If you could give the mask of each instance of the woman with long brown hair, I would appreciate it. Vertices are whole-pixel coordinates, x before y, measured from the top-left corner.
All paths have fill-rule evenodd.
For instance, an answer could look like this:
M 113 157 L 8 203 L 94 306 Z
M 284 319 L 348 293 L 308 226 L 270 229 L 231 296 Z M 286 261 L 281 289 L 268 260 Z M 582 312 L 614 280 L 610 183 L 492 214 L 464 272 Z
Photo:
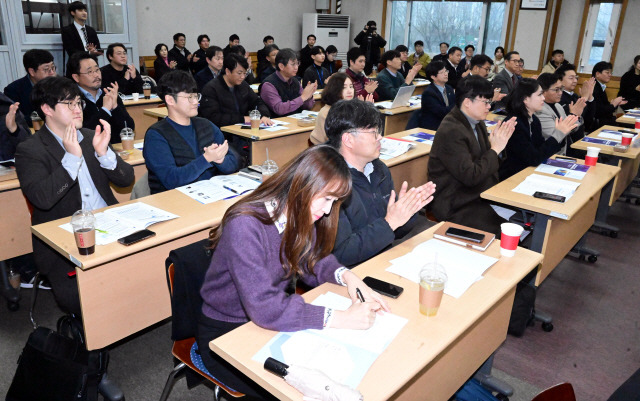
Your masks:
M 295 331 L 307 329 L 321 329 L 325 327 L 363 329 L 371 328 L 378 310 L 390 310 L 381 296 L 371 290 L 353 273 L 344 267 L 331 253 L 334 245 L 341 201 L 351 192 L 351 176 L 346 162 L 336 150 L 328 146 L 316 146 L 303 152 L 249 195 L 228 209 L 219 227 L 211 231 L 210 238 L 214 253 L 201 290 L 203 305 L 199 322 L 198 343 L 204 363 L 213 375 L 230 387 L 253 396 L 264 397 L 264 390 L 226 363 L 223 359 L 209 351 L 208 342 L 249 321 L 267 329 L 281 331 Z M 293 276 L 312 287 L 328 282 L 347 286 L 353 305 L 343 312 L 309 304 L 299 295 L 288 295 L 285 290 Z M 356 288 L 362 292 L 365 302 L 357 302 Z

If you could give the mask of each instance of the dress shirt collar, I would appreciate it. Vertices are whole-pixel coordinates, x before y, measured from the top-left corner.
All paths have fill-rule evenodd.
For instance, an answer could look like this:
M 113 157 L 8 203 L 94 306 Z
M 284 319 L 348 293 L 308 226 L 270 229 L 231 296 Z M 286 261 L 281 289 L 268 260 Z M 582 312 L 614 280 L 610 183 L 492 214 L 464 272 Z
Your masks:
M 433 84 L 440 92 L 444 97 L 446 87 L 444 86 L 445 85 L 441 86 L 437 84 L 433 83 Z
M 598 83 L 601 87 L 604 93 L 604 90 L 605 92 L 607 86 L 605 85 L 607 84 L 602 83 L 599 81 L 597 81 Z
M 279 233 L 282 234 L 286 228 L 287 220 L 286 214 L 283 214 L 278 217 L 274 223 Z M 272 218 L 273 218 L 275 210 L 278 205 L 277 201 L 274 199 L 264 203 L 267 211 Z
M 507 68 L 503 69 L 506 71 L 510 78 L 514 76 L 514 73 L 510 72 Z
M 457 65 L 456 65 L 451 62 L 452 61 L 448 59 L 447 61 L 452 65 L 450 66 L 454 66 L 452 67 L 457 68 Z
M 387 72 L 394 77 L 398 76 L 397 75 L 397 70 L 395 73 L 393 72 L 388 68 L 386 68 Z
M 575 93 L 573 91 L 563 90 L 563 91 L 571 96 Z
M 374 170 L 374 167 L 372 162 L 369 162 L 364 166 L 363 173 L 369 182 L 370 182 L 370 177 Z M 348 167 L 351 168 L 358 170 L 357 169 L 356 167 L 347 162 Z
M 100 87 L 97 91 L 95 99 L 92 94 L 83 88 L 78 85 L 78 87 L 85 97 L 89 100 L 95 104 L 96 104 L 102 95 L 102 90 Z
M 74 22 L 73 23 L 76 28 L 76 29 L 81 30 L 83 28 L 85 28 L 85 25 L 81 25 L 74 20 Z
M 65 151 L 67 150 L 64 147 L 62 140 L 62 138 L 55 134 L 53 132 L 47 124 L 45 122 L 45 126 L 47 129 Z M 83 136 L 80 130 L 76 130 L 77 132 L 77 140 L 79 144 L 83 139 Z

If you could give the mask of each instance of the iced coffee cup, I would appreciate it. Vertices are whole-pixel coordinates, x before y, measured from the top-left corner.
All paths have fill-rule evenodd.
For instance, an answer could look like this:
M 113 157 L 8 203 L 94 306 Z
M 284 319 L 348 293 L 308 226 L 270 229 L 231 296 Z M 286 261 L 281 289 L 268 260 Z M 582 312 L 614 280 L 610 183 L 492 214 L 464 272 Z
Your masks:
M 42 126 L 42 120 L 39 116 L 37 112 L 33 111 L 30 116 L 32 121 L 32 124 L 34 131 L 38 131 Z
M 278 170 L 278 167 L 274 160 L 267 159 L 262 165 L 261 167 L 262 175 L 262 182 L 263 182 L 268 178 L 275 174 Z
M 515 255 L 516 249 L 519 243 L 521 235 L 523 231 L 523 227 L 517 224 L 511 223 L 502 223 L 501 226 L 500 252 L 502 256 L 511 257 Z
M 447 280 L 447 276 L 444 267 L 437 263 L 428 263 L 421 269 L 420 274 L 419 303 L 419 307 L 420 313 L 426 316 L 435 316 L 437 313 L 442 299 L 443 293 Z
M 127 151 L 131 154 L 135 146 L 133 146 L 135 134 L 131 128 L 126 128 L 126 127 L 121 130 L 120 135 L 122 145 L 122 149 Z
M 249 114 L 251 126 L 251 130 L 254 131 L 258 131 L 260 126 L 261 116 L 260 112 L 256 109 L 252 110 Z
M 147 82 L 146 81 L 143 85 L 143 92 L 144 96 L 146 99 L 150 99 L 151 95 L 151 85 Z
M 71 222 L 78 251 L 82 255 L 89 255 L 95 253 L 95 226 L 96 220 L 94 214 L 87 210 L 79 210 L 72 215 Z
M 600 151 L 600 148 L 596 147 L 587 147 L 587 153 L 585 159 L 585 165 L 591 166 L 595 166 L 598 160 L 598 156 Z

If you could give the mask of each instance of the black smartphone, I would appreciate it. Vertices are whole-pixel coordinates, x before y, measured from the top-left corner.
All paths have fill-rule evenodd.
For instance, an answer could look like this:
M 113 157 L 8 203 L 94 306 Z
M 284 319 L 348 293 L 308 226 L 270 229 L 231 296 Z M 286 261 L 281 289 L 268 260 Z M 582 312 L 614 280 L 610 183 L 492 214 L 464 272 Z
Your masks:
M 566 197 L 558 195 L 546 193 L 538 191 L 536 191 L 533 196 L 537 198 L 554 201 L 563 203 L 566 199 Z
M 453 227 L 449 227 L 445 233 L 445 235 L 457 238 L 459 238 L 478 243 L 480 243 L 485 239 L 485 235 L 483 234 L 470 231 Z
M 156 235 L 156 233 L 148 229 L 144 229 L 131 234 L 122 238 L 118 239 L 118 242 L 123 245 L 128 246 L 148 238 L 152 237 Z
M 243 129 L 251 129 L 251 126 L 241 125 L 240 128 Z
M 617 131 L 621 133 L 626 133 L 633 134 L 635 135 L 636 133 L 637 132 L 625 129 L 620 129 Z
M 368 276 L 363 279 L 363 282 L 373 290 L 381 294 L 395 299 L 402 293 L 404 289 L 402 287 Z
M 578 161 L 574 158 L 563 156 L 556 156 L 557 161 L 558 160 L 561 160 L 573 162 L 574 162 Z

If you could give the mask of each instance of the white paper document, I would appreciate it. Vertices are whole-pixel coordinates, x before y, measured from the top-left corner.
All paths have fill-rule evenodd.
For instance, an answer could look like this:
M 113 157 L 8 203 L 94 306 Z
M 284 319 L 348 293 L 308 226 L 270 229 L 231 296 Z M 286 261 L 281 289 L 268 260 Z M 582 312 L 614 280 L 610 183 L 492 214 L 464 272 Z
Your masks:
M 253 360 L 263 363 L 268 356 L 290 365 L 297 365 L 319 370 L 337 382 L 356 388 L 372 364 L 397 335 L 407 323 L 407 319 L 388 313 L 383 315 L 377 315 L 374 325 L 368 330 L 335 329 L 313 330 L 305 330 L 293 333 L 283 332 L 278 334 L 253 356 Z M 346 310 L 351 304 L 351 299 L 329 292 L 318 297 L 312 304 L 334 308 L 336 310 Z
M 586 172 L 559 167 L 546 164 L 540 164 L 534 171 L 555 175 L 562 176 L 569 178 L 581 180 L 586 176 Z
M 156 223 L 177 218 L 180 216 L 151 206 L 141 202 L 134 203 L 114 208 L 95 214 L 96 220 L 96 245 L 105 245 L 114 242 L 118 239 L 148 227 Z M 70 223 L 60 225 L 60 228 L 72 233 L 73 229 Z
M 249 192 L 257 188 L 260 184 L 259 182 L 239 175 L 222 175 L 215 176 L 208 180 L 198 181 L 194 183 L 183 186 L 176 189 L 195 200 L 203 204 L 207 204 L 221 200 L 235 197 Z
M 569 200 L 581 183 L 535 174 L 531 174 L 521 183 L 512 190 L 512 191 L 532 196 L 537 191 L 563 196 Z
M 407 152 L 414 146 L 411 142 L 389 138 L 382 138 L 381 142 L 380 159 L 385 160 L 391 159 L 401 155 Z
M 425 264 L 436 261 L 445 268 L 448 280 L 445 286 L 444 293 L 458 299 L 473 283 L 483 278 L 482 274 L 495 263 L 498 259 L 452 244 L 436 239 L 431 239 L 416 246 L 411 252 L 391 261 L 392 265 L 385 270 L 399 275 L 415 283 L 419 283 L 419 272 Z
M 309 117 L 313 118 L 317 118 L 319 112 L 307 110 L 303 110 L 302 112 L 286 116 L 288 117 L 296 119 L 309 118 Z

